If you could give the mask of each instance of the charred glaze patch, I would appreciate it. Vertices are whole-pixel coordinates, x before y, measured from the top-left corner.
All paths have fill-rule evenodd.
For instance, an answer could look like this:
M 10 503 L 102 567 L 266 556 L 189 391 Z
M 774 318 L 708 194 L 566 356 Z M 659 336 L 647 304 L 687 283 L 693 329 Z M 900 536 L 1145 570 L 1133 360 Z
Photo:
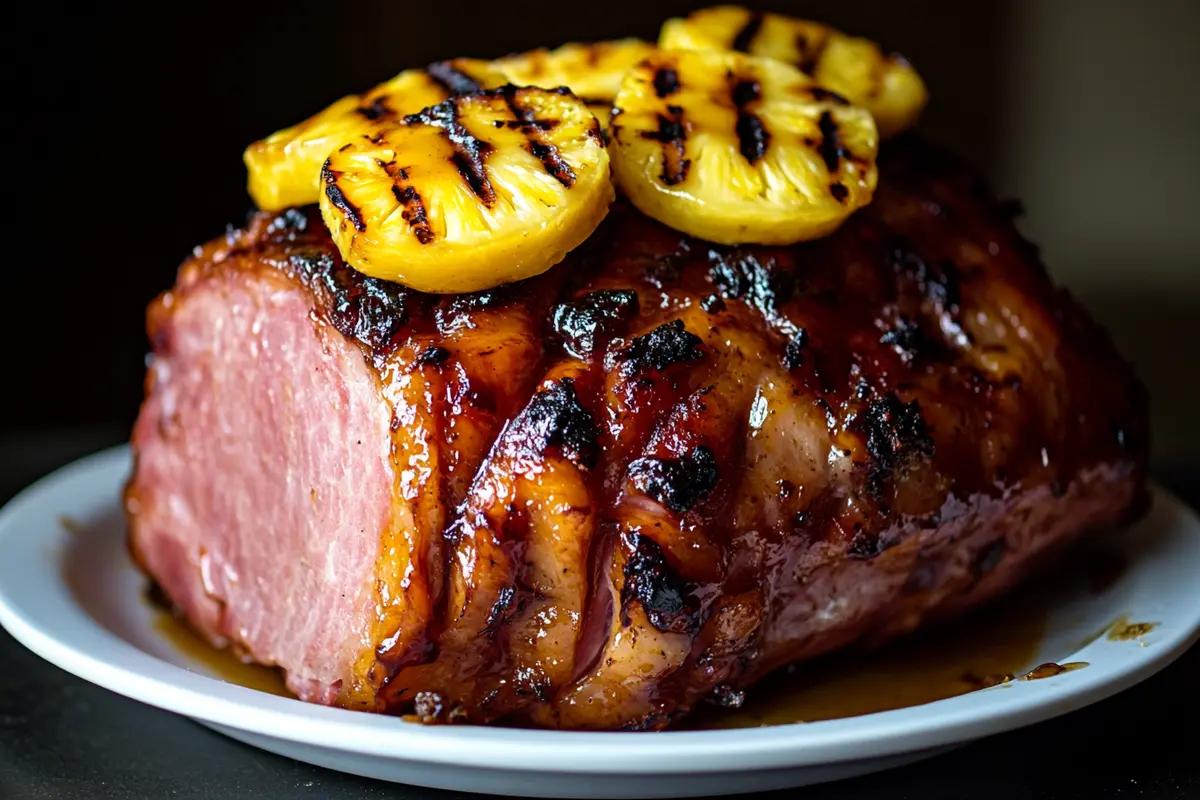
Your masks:
M 897 236 L 890 239 L 887 249 L 887 257 L 894 270 L 912 280 L 923 294 L 941 310 L 953 312 L 957 311 L 961 297 L 957 269 L 953 263 L 949 261 L 931 264 L 916 251 L 908 240 Z
M 744 690 L 739 690 L 726 683 L 722 683 L 715 686 L 705 698 L 706 702 L 717 707 L 731 710 L 741 708 L 747 696 Z
M 761 259 L 751 251 L 739 249 L 714 248 L 708 251 L 707 259 L 710 264 L 708 278 L 725 300 L 742 300 L 771 320 L 776 319 L 780 307 L 791 299 L 796 290 L 796 277 L 793 271 L 780 269 L 772 259 Z
M 723 298 L 717 294 L 711 294 L 704 297 L 700 303 L 702 309 L 706 312 L 711 314 L 720 312 L 726 310 L 726 304 Z
M 898 317 L 880 337 L 880 342 L 893 348 L 905 363 L 911 363 L 921 351 L 925 343 L 924 336 L 919 325 L 905 317 Z
M 511 431 L 521 451 L 539 460 L 551 446 L 559 448 L 565 457 L 578 466 L 589 469 L 594 466 L 598 457 L 600 431 L 591 413 L 580 403 L 572 378 L 564 378 L 551 386 L 536 393 L 525 409 L 513 421 Z
M 628 608 L 634 600 L 640 604 L 650 623 L 657 629 L 665 632 L 694 633 L 698 627 L 698 603 L 686 582 L 669 564 L 661 547 L 650 537 L 637 533 L 625 534 L 624 541 L 627 554 L 623 572 L 624 578 L 621 595 L 623 621 L 629 625 Z
M 763 12 L 750 12 L 746 21 L 742 28 L 736 33 L 731 42 L 731 49 L 744 53 L 749 53 L 752 46 L 763 25 L 764 17 Z
M 496 203 L 496 195 L 484 168 L 484 162 L 493 149 L 492 145 L 472 135 L 459 121 L 459 106 L 462 96 L 456 96 L 404 118 L 407 125 L 421 124 L 433 127 L 442 131 L 453 148 L 452 162 L 468 187 L 484 206 L 490 207 Z
M 972 572 L 978 577 L 983 577 L 995 570 L 1002 560 L 1007 548 L 1005 539 L 999 538 L 986 545 L 977 552 L 972 562 Z
M 445 348 L 436 345 L 425 348 L 420 354 L 417 359 L 418 366 L 440 366 L 446 362 L 451 355 L 450 351 Z
M 804 352 L 808 344 L 809 338 L 806 330 L 801 328 L 794 334 L 785 347 L 782 362 L 785 368 L 789 370 L 799 367 L 804 362 Z
M 672 512 L 685 513 L 707 496 L 717 486 L 719 475 L 715 455 L 707 446 L 696 446 L 680 458 L 643 458 L 633 461 L 629 468 L 630 479 L 635 487 L 660 503 Z
M 398 284 L 368 277 L 344 264 L 341 259 L 317 247 L 299 248 L 289 256 L 289 263 L 306 282 L 323 289 L 329 299 L 329 318 L 335 328 L 345 336 L 354 338 L 370 348 L 377 357 L 385 357 L 394 350 L 409 318 L 410 306 L 414 293 Z
M 873 402 L 855 418 L 851 427 L 866 437 L 866 449 L 871 458 L 867 479 L 867 489 L 875 497 L 880 497 L 886 484 L 897 469 L 901 468 L 908 459 L 933 456 L 933 446 L 917 401 L 903 403 L 894 393 Z
M 663 371 L 674 364 L 698 360 L 705 356 L 700 346 L 702 340 L 685 328 L 681 319 L 662 324 L 647 334 L 635 338 L 622 350 L 616 354 L 616 361 L 621 364 L 622 376 L 632 377 L 650 370 Z
M 637 315 L 639 308 L 637 292 L 625 290 L 602 290 L 589 293 L 577 299 L 555 306 L 551 316 L 551 327 L 564 343 L 565 348 L 577 358 L 585 358 L 593 353 L 605 340 L 620 335 L 625 325 Z
M 429 64 L 425 70 L 426 74 L 444 90 L 449 96 L 479 92 L 483 89 L 476 80 L 456 68 L 450 62 L 440 61 Z
M 299 234 L 303 234 L 308 231 L 311 223 L 310 214 L 317 214 L 319 220 L 319 213 L 315 209 L 314 205 L 300 208 L 292 207 L 284 210 L 274 217 L 266 227 L 266 231 L 268 235 L 284 234 L 290 237 Z
M 677 71 L 671 68 L 664 67 L 656 70 L 653 79 L 653 84 L 656 94 L 660 98 L 665 98 L 679 91 L 681 87 Z
M 828 170 L 831 175 L 837 173 L 842 160 L 848 156 L 848 152 L 842 142 L 839 128 L 829 111 L 823 111 L 819 118 L 818 125 L 822 138 L 818 145 L 818 151 Z
M 508 586 L 503 588 L 498 592 L 496 601 L 490 609 L 485 627 L 479 632 L 479 636 L 485 636 L 490 640 L 494 638 L 496 633 L 517 613 L 516 604 L 516 591 L 514 587 Z
M 663 154 L 661 179 L 664 184 L 670 186 L 676 185 L 686 180 L 690 167 L 690 160 L 686 158 L 686 129 L 683 110 L 680 106 L 668 105 L 665 114 L 657 115 L 658 129 L 652 132 L 643 131 L 641 135 L 645 138 L 658 142 L 662 145 Z
M 469 717 L 467 710 L 460 705 L 451 703 L 441 695 L 436 692 L 423 691 L 417 693 L 414 700 L 414 713 L 422 724 L 453 724 L 467 721 Z
M 846 554 L 852 558 L 863 559 L 873 558 L 881 553 L 883 549 L 880 538 L 873 532 L 865 530 L 856 530 L 853 535 Z
M 753 165 L 765 155 L 770 143 L 770 134 L 762 120 L 748 108 L 761 98 L 761 87 L 756 80 L 738 80 L 731 84 L 731 98 L 737 110 L 735 130 L 739 140 L 739 151 L 749 164 Z
M 333 206 L 340 210 L 349 223 L 359 232 L 365 232 L 366 226 L 360 211 L 346 198 L 336 182 L 339 175 L 330 169 L 330 163 L 328 158 L 321 169 L 321 177 L 326 186 L 325 190 L 326 194 Z
M 434 313 L 435 322 L 440 332 L 447 333 L 465 324 L 469 324 L 473 315 L 480 312 L 498 311 L 514 303 L 520 295 L 520 284 L 511 284 L 497 288 L 479 292 L 459 294 L 443 297 Z

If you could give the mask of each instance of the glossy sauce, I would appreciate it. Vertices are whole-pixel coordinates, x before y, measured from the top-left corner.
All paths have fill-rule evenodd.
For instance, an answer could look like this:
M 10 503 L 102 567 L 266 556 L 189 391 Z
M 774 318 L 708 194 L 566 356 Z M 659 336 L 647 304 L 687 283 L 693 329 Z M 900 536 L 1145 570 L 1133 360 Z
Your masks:
M 215 648 L 193 631 L 183 622 L 168 611 L 156 606 L 154 624 L 157 633 L 190 661 L 203 665 L 201 671 L 221 680 L 248 688 L 290 698 L 292 694 L 287 690 L 281 672 L 277 669 L 241 661 L 232 650 Z
M 1127 615 L 1122 615 L 1106 630 L 1108 641 L 1136 641 L 1157 627 L 1157 623 L 1139 622 L 1129 622 Z
M 1030 668 L 1046 628 L 1046 611 L 1010 599 L 951 625 L 918 634 L 872 653 L 842 653 L 771 676 L 751 689 L 742 708 L 734 712 L 708 707 L 699 708 L 686 729 L 742 728 L 843 718 L 918 705 L 960 695 L 1010 680 Z M 281 696 L 290 696 L 279 670 L 243 662 L 230 650 L 214 648 L 168 611 L 155 606 L 155 630 L 181 654 L 203 666 L 204 672 L 223 681 Z M 1050 666 L 1058 667 L 1054 675 L 1084 666 L 1074 663 L 1062 665 L 1043 665 L 1021 676 L 1030 680 L 1048 676 Z
M 735 711 L 701 707 L 686 728 L 699 729 L 753 727 L 844 718 L 924 704 L 1007 682 L 1032 666 L 1046 629 L 1047 617 L 1045 607 L 1017 598 L 1008 598 L 948 626 L 924 631 L 870 653 L 847 652 L 785 670 L 748 689 L 743 707 Z

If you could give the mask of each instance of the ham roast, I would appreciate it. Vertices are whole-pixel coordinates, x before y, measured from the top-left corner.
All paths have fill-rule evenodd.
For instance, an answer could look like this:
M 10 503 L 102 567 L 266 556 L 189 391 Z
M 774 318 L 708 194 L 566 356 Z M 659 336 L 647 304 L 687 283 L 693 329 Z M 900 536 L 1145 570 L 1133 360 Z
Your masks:
M 344 265 L 313 207 L 262 214 L 197 250 L 147 313 L 153 356 L 133 440 L 137 463 L 125 496 L 132 553 L 185 619 L 213 643 L 285 671 L 288 688 L 304 700 L 444 722 L 505 723 L 576 729 L 662 730 L 703 702 L 736 707 L 748 686 L 776 668 L 850 645 L 867 647 L 962 612 L 1010 588 L 1091 531 L 1121 523 L 1144 509 L 1148 436 L 1146 391 L 1100 327 L 1049 277 L 1001 202 L 958 160 L 910 136 L 884 145 L 877 198 L 828 239 L 787 247 L 722 247 L 683 236 L 618 203 L 592 239 L 543 276 L 483 293 L 434 297 L 363 276 Z

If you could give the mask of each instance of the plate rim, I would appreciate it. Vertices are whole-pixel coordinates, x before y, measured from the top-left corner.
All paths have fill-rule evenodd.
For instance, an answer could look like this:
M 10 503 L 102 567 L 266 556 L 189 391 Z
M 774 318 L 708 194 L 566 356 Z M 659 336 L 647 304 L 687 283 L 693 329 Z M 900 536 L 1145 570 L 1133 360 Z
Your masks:
M 909 753 L 972 740 L 1044 721 L 1115 695 L 1160 671 L 1200 639 L 1200 604 L 1180 628 L 1140 651 L 1144 656 L 1125 664 L 1070 673 L 1070 681 L 1051 679 L 986 689 L 931 703 L 850 718 L 754 728 L 651 733 L 567 731 L 470 726 L 424 726 L 385 716 L 320 706 L 223 682 L 151 655 L 104 627 L 77 603 L 52 562 L 59 548 L 42 547 L 45 556 L 36 565 L 56 578 L 40 588 L 66 610 L 72 639 L 22 604 L 4 584 L 4 563 L 0 562 L 0 625 L 31 651 L 65 671 L 123 696 L 178 714 L 277 739 L 390 760 L 525 773 L 655 775 L 740 772 L 809 767 Z M 132 462 L 128 443 L 80 458 L 44 476 L 13 497 L 0 511 L 0 554 L 6 551 L 19 521 L 77 480 L 112 481 L 115 470 L 122 484 Z M 1200 531 L 1198 515 L 1171 493 L 1151 481 L 1151 514 L 1165 512 L 1176 525 Z

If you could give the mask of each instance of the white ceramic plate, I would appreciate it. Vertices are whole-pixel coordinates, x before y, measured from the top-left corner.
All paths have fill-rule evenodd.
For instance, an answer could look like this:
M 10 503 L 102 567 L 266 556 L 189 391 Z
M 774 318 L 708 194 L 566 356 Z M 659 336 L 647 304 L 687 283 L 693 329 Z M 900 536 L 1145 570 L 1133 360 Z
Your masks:
M 833 780 L 915 761 L 968 741 L 1056 716 L 1112 695 L 1148 677 L 1180 655 L 1200 634 L 1200 523 L 1192 512 L 1158 489 L 1150 515 L 1104 545 L 1123 553 L 1130 564 L 1107 590 L 1057 598 L 1035 663 L 1086 661 L 1089 667 L 1038 681 L 1019 681 L 924 705 L 839 720 L 748 729 L 656 733 L 576 733 L 463 726 L 426 727 L 391 718 L 316 706 L 227 683 L 205 674 L 207 667 L 178 651 L 155 630 L 153 611 L 143 599 L 144 580 L 127 558 L 118 495 L 130 467 L 127 448 L 118 448 L 84 459 L 34 484 L 0 512 L 0 621 L 20 642 L 59 667 L 120 694 L 187 716 L 241 741 L 304 761 L 360 775 L 439 788 L 500 794 L 569 797 L 677 797 L 774 789 Z M 1080 646 L 1121 615 L 1157 625 L 1138 641 L 1114 641 L 1102 636 Z

